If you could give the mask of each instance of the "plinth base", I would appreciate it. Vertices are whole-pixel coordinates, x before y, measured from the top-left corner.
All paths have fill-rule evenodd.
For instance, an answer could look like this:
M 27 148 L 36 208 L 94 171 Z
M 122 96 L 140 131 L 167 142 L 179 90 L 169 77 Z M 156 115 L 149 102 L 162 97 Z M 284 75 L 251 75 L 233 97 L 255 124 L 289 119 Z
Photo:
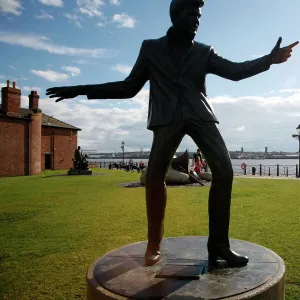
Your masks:
M 282 259 L 274 252 L 261 246 L 248 242 L 236 240 L 230 240 L 231 248 L 240 254 L 249 256 L 249 262 L 247 266 L 239 268 L 230 268 L 226 262 L 221 262 L 219 268 L 214 270 L 209 270 L 208 266 L 207 243 L 207 237 L 180 237 L 178 238 L 167 238 L 163 240 L 162 245 L 163 262 L 158 265 L 150 267 L 144 267 L 144 254 L 146 247 L 146 242 L 141 242 L 125 246 L 112 251 L 100 258 L 91 265 L 87 273 L 88 300 L 107 299 L 201 299 L 216 299 L 239 300 L 246 299 L 265 300 L 285 300 L 284 285 L 285 266 Z
M 76 169 L 71 169 L 68 171 L 68 175 L 92 175 L 92 171 L 89 169 L 80 170 Z

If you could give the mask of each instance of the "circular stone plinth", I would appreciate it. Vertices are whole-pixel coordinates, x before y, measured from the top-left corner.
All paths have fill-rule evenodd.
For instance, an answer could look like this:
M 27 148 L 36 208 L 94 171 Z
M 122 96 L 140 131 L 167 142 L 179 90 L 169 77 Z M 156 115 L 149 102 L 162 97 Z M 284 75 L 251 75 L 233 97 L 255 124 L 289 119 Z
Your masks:
M 162 244 L 163 262 L 156 266 L 144 267 L 144 254 L 146 247 L 146 242 L 141 242 L 125 246 L 108 253 L 94 262 L 87 271 L 88 300 L 105 299 L 187 299 L 227 299 L 233 300 L 250 299 L 261 300 L 265 299 L 272 300 L 284 300 L 284 282 L 285 266 L 283 260 L 274 252 L 261 246 L 248 242 L 236 240 L 230 240 L 231 248 L 241 254 L 249 256 L 249 262 L 247 266 L 239 268 L 230 268 L 226 262 L 220 262 L 220 268 L 210 271 L 208 267 L 207 242 L 207 237 L 180 237 L 178 238 L 164 238 Z M 191 277 L 183 277 L 189 275 Z

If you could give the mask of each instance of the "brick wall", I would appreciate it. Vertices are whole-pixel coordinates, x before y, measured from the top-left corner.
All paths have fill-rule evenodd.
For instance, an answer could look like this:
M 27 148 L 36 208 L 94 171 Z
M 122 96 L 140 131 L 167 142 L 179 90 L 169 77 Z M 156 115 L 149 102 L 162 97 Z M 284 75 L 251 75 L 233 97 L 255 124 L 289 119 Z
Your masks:
M 23 119 L 15 119 L 3 117 L 0 117 L 0 177 L 13 176 L 17 176 L 28 175 L 29 168 L 28 167 L 28 130 L 29 122 Z
M 77 131 L 68 129 L 58 128 L 43 126 L 42 129 L 42 149 L 41 154 L 42 170 L 46 169 L 45 168 L 45 153 L 51 153 L 51 169 L 68 169 L 73 166 L 72 160 L 74 152 L 77 147 Z

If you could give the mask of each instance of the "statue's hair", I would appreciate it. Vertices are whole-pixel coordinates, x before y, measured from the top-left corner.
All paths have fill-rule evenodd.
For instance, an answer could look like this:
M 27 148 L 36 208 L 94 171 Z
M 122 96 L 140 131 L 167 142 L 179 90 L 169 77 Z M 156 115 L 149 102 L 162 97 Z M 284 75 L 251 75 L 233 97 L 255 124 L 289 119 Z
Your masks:
M 203 7 L 204 5 L 204 0 L 172 0 L 170 6 L 170 16 L 173 23 L 173 21 L 174 15 L 184 7 L 188 5 L 194 4 L 196 6 Z

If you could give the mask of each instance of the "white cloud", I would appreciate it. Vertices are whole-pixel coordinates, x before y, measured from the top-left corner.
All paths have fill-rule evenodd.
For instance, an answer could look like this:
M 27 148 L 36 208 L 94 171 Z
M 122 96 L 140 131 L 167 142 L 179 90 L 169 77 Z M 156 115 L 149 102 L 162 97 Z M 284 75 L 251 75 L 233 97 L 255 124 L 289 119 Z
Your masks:
M 116 107 L 118 100 L 107 100 L 103 101 L 99 100 L 85 100 L 83 99 L 63 101 L 58 103 L 51 99 L 44 99 L 40 101 L 43 112 L 50 115 L 54 114 L 55 117 L 66 122 L 83 129 L 79 136 L 79 144 L 85 148 L 91 148 L 102 149 L 106 147 L 120 148 L 121 139 L 125 139 L 127 148 L 134 147 L 152 140 L 152 133 L 146 130 L 147 107 L 149 90 L 143 90 L 133 99 L 128 100 L 128 104 L 138 106 L 134 108 L 123 109 Z M 124 100 L 118 101 L 124 104 Z
M 284 89 L 279 91 L 282 93 L 300 93 L 300 89 Z
M 134 28 L 135 26 L 136 20 L 132 17 L 129 16 L 125 13 L 121 13 L 123 14 L 115 14 L 113 17 L 113 22 L 118 24 L 118 27 L 123 28 Z
M 120 3 L 121 5 L 120 0 L 111 0 L 108 2 L 112 5 L 120 5 Z
M 127 75 L 131 72 L 132 68 L 131 66 L 120 64 L 118 64 L 112 68 L 112 70 L 117 71 L 123 74 Z
M 245 130 L 245 126 L 241 126 L 239 127 L 238 127 L 235 129 L 236 131 L 241 132 Z
M 76 76 L 80 75 L 81 71 L 78 67 L 68 66 L 64 66 L 61 68 L 65 71 L 69 72 L 71 75 L 72 76 Z
M 4 79 L 5 77 L 5 76 L 0 74 L 0 79 Z
M 106 26 L 105 23 L 101 22 L 97 22 L 96 25 L 97 27 L 101 27 L 102 28 Z
M 37 0 L 41 3 L 48 6 L 63 7 L 63 1 L 61 0 Z
M 99 10 L 100 7 L 105 4 L 103 0 L 77 0 L 76 2 L 80 13 L 81 13 L 90 17 L 102 17 L 104 16 L 102 11 Z
M 31 35 L 27 34 L 21 34 L 10 32 L 6 32 L 0 31 L 0 41 L 8 44 L 21 46 L 37 50 L 41 50 L 46 51 L 53 54 L 65 55 L 76 56 L 99 57 L 105 57 L 114 55 L 114 53 L 108 53 L 106 49 L 100 48 L 91 49 L 83 48 L 77 48 L 60 45 L 53 44 L 50 39 L 44 36 Z
M 46 19 L 51 20 L 49 19 L 53 19 L 55 18 L 51 15 L 42 10 L 41 9 L 41 14 L 37 16 L 36 15 L 36 19 Z
M 51 70 L 44 70 L 46 71 L 38 70 L 31 70 L 31 74 L 32 73 L 45 79 L 52 82 L 61 81 L 65 80 L 69 78 L 69 75 L 63 73 L 59 73 Z
M 40 92 L 41 90 L 41 88 L 33 86 L 24 86 L 23 88 L 22 86 L 22 91 L 35 91 Z
M 22 9 L 21 1 L 19 0 L 0 0 L 0 13 L 8 14 L 8 13 L 16 15 L 21 15 L 23 7 Z
M 72 22 L 74 22 L 75 25 L 80 28 L 84 28 L 83 27 L 80 21 L 81 19 L 78 15 L 74 14 L 64 13 L 64 16 Z
M 12 69 L 16 69 L 16 67 L 12 65 L 9 65 L 9 68 Z
M 120 149 L 120 144 L 124 139 L 127 149 L 138 149 L 139 145 L 146 149 L 151 147 L 152 139 L 152 132 L 146 129 L 149 94 L 149 90 L 143 89 L 135 98 L 123 100 L 86 100 L 85 96 L 77 99 L 67 100 L 57 103 L 52 99 L 44 99 L 40 102 L 42 110 L 46 113 L 82 129 L 79 135 L 79 144 L 85 149 L 96 149 L 109 152 L 108 148 Z M 227 96 L 221 97 L 224 101 L 215 101 L 216 97 L 211 99 L 220 122 L 220 129 L 229 150 L 233 151 L 244 147 L 245 151 L 263 149 L 267 146 L 271 149 L 286 151 L 297 151 L 297 145 L 291 137 L 299 123 L 300 99 L 300 92 L 286 95 L 276 92 L 276 97 L 253 97 L 247 96 L 235 98 Z M 185 137 L 180 146 L 180 150 L 187 148 L 192 151 L 197 148 L 191 138 Z

